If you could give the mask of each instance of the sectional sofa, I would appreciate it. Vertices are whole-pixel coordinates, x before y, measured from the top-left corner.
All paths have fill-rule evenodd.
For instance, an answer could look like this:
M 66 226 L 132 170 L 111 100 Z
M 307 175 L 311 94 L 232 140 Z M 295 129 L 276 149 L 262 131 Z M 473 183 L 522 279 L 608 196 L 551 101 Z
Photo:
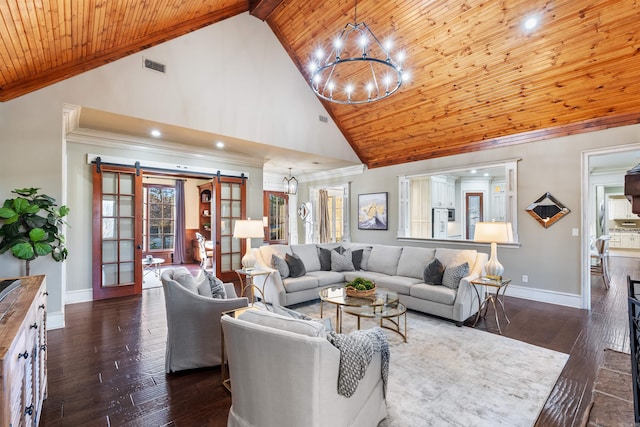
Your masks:
M 478 298 L 469 281 L 480 276 L 488 258 L 487 254 L 471 250 L 459 250 L 443 248 L 429 248 L 372 244 L 343 243 L 318 245 L 312 244 L 263 246 L 252 249 L 257 261 L 256 267 L 271 271 L 270 275 L 256 276 L 254 284 L 264 290 L 265 299 L 270 303 L 287 306 L 319 298 L 319 291 L 324 287 L 343 284 L 358 277 L 375 281 L 377 285 L 397 292 L 400 300 L 407 308 L 452 320 L 459 325 L 478 311 Z M 425 283 L 424 276 L 425 270 L 435 259 L 439 260 L 445 270 L 455 268 L 465 263 L 469 266 L 468 274 L 460 279 L 456 286 Z M 304 274 L 299 277 L 281 277 L 280 262 L 274 256 L 281 259 L 287 258 L 287 254 L 297 262 L 302 261 Z M 340 257 L 330 252 L 345 253 L 346 249 L 350 251 L 353 269 L 338 262 L 327 269 L 327 253 L 331 255 L 332 261 L 340 261 Z

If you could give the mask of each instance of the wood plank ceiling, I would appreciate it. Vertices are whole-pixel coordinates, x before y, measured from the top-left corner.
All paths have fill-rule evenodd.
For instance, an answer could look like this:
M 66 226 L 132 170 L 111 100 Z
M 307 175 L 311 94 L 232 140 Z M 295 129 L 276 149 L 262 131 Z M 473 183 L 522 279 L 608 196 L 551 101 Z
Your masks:
M 407 55 L 405 66 L 412 76 L 394 96 L 367 105 L 341 105 L 323 102 L 363 163 L 372 168 L 640 122 L 640 2 L 636 0 L 402 0 L 361 0 L 357 3 L 358 21 L 365 21 L 379 38 L 393 37 L 396 45 L 404 47 Z M 248 10 L 268 23 L 306 79 L 310 76 L 307 67 L 312 51 L 354 20 L 354 0 L 244 0 L 196 0 L 140 2 L 128 0 L 0 0 L 0 100 L 5 101 L 143 49 Z M 539 15 L 541 26 L 530 33 L 522 29 L 523 20 L 531 14 Z

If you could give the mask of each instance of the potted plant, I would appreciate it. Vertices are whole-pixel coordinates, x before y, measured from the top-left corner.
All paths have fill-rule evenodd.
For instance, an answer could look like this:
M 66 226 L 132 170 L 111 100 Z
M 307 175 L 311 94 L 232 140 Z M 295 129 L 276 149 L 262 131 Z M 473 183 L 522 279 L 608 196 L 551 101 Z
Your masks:
M 62 219 L 70 212 L 67 206 L 58 207 L 54 198 L 44 194 L 38 194 L 40 188 L 24 188 L 11 191 L 19 197 L 5 200 L 0 210 L 0 222 L 4 223 L 0 229 L 0 255 L 10 250 L 14 257 L 25 260 L 26 276 L 30 275 L 30 262 L 38 257 L 50 254 L 55 261 L 60 262 L 65 260 L 69 254 L 65 244 L 65 238 L 61 231 L 62 226 L 67 223 Z

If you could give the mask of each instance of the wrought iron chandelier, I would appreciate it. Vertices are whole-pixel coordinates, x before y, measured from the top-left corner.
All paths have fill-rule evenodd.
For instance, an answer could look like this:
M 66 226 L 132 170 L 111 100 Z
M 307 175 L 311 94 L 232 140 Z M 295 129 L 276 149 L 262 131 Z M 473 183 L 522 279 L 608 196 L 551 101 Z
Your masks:
M 292 177 L 291 172 L 291 168 L 289 168 L 289 177 L 284 176 L 283 181 L 283 189 L 284 193 L 293 195 L 297 194 L 298 186 L 298 180 L 294 177 Z
M 319 97 L 331 102 L 343 104 L 362 104 L 383 99 L 397 91 L 408 75 L 402 68 L 403 52 L 398 52 L 394 60 L 391 54 L 392 44 L 390 40 L 382 44 L 365 22 L 357 23 L 357 0 L 355 0 L 354 23 L 348 23 L 334 41 L 331 52 L 327 56 L 320 47 L 315 53 L 315 58 L 310 62 L 309 67 L 311 74 L 310 83 L 313 90 Z

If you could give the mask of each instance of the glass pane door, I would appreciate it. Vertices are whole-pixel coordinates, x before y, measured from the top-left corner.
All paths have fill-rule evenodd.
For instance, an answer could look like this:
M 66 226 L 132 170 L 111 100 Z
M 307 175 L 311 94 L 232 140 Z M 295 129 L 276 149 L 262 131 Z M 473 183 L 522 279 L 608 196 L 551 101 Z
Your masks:
M 94 300 L 137 294 L 142 292 L 141 252 L 142 236 L 141 232 L 142 218 L 142 179 L 133 168 L 124 168 L 100 165 L 100 169 L 94 164 L 93 183 L 93 294 Z
M 222 177 L 215 180 L 216 204 L 215 208 L 217 229 L 216 247 L 216 274 L 222 281 L 232 281 L 237 280 L 237 276 L 234 271 L 241 268 L 241 260 L 244 253 L 246 244 L 244 239 L 233 239 L 233 232 L 235 221 L 245 217 L 245 202 L 246 186 L 242 178 L 234 178 Z

